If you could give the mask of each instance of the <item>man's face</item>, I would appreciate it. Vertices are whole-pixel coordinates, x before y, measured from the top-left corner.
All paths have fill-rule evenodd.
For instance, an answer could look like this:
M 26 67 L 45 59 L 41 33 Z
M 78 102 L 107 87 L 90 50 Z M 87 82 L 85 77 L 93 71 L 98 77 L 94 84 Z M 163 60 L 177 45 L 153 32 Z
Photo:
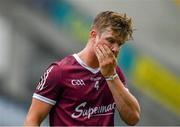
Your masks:
M 117 58 L 121 45 L 121 41 L 119 37 L 115 36 L 111 30 L 107 30 L 102 33 L 100 34 L 102 35 L 97 34 L 95 41 L 94 49 L 97 45 L 99 45 L 104 44 L 108 46 L 115 56 Z

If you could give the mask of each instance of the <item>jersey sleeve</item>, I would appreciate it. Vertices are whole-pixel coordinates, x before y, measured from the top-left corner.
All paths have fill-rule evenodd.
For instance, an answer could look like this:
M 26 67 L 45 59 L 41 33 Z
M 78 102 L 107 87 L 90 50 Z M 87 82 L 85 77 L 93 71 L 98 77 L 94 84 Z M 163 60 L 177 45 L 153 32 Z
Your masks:
M 119 77 L 122 82 L 126 88 L 128 87 L 127 84 L 125 76 L 122 71 L 118 66 L 116 69 L 116 70 Z
M 61 92 L 63 88 L 62 88 L 60 81 L 61 77 L 61 73 L 60 68 L 57 64 L 53 64 L 44 72 L 43 76 L 41 76 L 39 83 L 38 83 L 35 91 L 33 95 L 33 98 L 35 98 L 42 101 L 52 105 L 56 105 L 55 104 L 59 96 L 62 92 Z

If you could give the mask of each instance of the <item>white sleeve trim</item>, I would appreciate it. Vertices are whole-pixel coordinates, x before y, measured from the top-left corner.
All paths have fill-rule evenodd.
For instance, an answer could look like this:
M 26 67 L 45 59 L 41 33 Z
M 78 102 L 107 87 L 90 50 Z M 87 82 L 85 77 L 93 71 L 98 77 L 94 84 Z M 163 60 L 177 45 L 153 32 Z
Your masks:
M 52 105 L 55 105 L 56 103 L 57 102 L 53 100 L 45 97 L 35 93 L 33 94 L 33 98 L 35 98 L 42 101 Z

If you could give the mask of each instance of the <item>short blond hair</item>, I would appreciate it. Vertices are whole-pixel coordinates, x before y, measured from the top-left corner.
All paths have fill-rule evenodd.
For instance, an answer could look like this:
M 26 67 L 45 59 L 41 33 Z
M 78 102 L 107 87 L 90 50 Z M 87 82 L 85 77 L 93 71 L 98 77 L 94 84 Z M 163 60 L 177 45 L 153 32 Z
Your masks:
M 113 32 L 115 34 L 122 39 L 122 43 L 131 39 L 133 39 L 132 34 L 133 33 L 132 22 L 131 18 L 127 17 L 126 14 L 121 14 L 116 12 L 110 11 L 106 11 L 99 13 L 95 18 L 92 25 L 92 28 L 95 28 L 100 34 L 108 28 L 110 28 Z

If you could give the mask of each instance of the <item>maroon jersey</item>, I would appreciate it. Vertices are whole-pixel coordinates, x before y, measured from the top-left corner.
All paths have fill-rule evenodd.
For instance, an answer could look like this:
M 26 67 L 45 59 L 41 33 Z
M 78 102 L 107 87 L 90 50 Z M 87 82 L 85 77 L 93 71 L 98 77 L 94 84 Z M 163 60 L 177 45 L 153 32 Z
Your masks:
M 89 67 L 79 58 L 77 54 L 72 55 L 74 56 L 69 56 L 58 62 L 52 64 L 47 70 L 41 78 L 40 82 L 37 86 L 35 93 L 34 92 L 33 97 L 47 103 L 54 105 L 49 114 L 50 120 L 50 126 L 91 126 L 95 125 L 96 126 L 100 125 L 101 126 L 114 126 L 114 119 L 115 103 L 112 95 L 108 87 L 107 83 L 105 79 L 100 72 L 100 68 L 94 69 Z M 118 66 L 116 69 L 119 76 L 121 80 L 125 86 L 125 79 L 122 72 Z

